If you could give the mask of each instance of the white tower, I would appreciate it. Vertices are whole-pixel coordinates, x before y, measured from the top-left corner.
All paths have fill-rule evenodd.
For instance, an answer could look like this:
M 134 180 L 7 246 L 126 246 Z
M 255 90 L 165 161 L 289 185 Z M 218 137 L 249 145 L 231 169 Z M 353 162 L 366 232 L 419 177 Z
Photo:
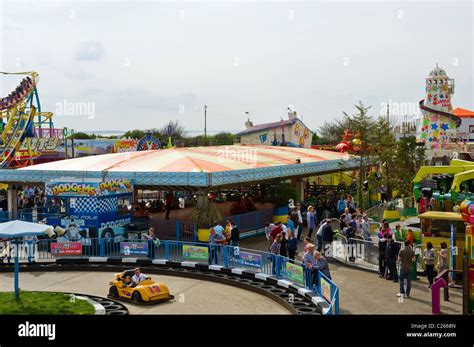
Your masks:
M 450 79 L 444 70 L 436 65 L 429 75 L 426 79 L 426 98 L 420 101 L 419 105 L 422 113 L 421 126 L 421 130 L 419 133 L 419 140 L 425 143 L 428 149 L 436 150 L 445 148 L 447 144 L 451 142 L 457 138 L 457 129 L 461 123 L 461 119 L 454 115 L 451 102 L 451 98 L 454 93 L 454 80 Z

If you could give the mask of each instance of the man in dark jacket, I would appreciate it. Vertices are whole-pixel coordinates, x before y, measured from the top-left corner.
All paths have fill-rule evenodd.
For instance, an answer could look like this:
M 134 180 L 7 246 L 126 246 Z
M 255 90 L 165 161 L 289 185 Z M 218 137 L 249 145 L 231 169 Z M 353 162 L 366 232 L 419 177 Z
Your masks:
M 231 222 L 231 226 L 230 245 L 233 246 L 239 246 L 240 237 L 240 233 L 239 229 L 236 225 L 234 221 Z
M 323 246 L 322 251 L 325 256 L 329 258 L 333 257 L 332 256 L 332 252 L 333 232 L 330 224 L 330 220 L 327 220 L 325 224 L 322 229 L 322 236 Z
M 384 236 L 380 236 L 378 245 L 379 259 L 379 277 L 383 278 L 385 277 L 386 267 L 387 267 L 386 260 L 386 254 L 387 240 Z
M 389 270 L 389 274 L 388 275 L 387 280 L 391 280 L 394 282 L 398 282 L 398 278 L 397 265 L 396 265 L 400 248 L 397 242 L 395 242 L 390 234 L 386 234 L 385 237 L 387 240 L 386 255 L 387 265 Z

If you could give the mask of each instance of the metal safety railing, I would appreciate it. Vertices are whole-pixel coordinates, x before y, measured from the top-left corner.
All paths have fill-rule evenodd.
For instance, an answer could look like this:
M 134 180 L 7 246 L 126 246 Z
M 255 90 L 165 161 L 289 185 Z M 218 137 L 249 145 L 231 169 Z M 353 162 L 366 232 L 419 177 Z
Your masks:
M 14 261 L 15 247 L 18 247 L 19 262 L 48 262 L 55 258 L 112 257 L 131 257 L 149 259 L 164 259 L 175 262 L 199 262 L 231 268 L 247 269 L 273 276 L 279 279 L 283 279 L 314 292 L 323 298 L 328 303 L 328 308 L 322 310 L 324 314 L 339 314 L 339 290 L 336 284 L 319 271 L 314 272 L 305 267 L 303 263 L 279 255 L 257 250 L 242 248 L 237 246 L 155 239 L 147 240 L 124 240 L 88 238 L 82 238 L 75 241 L 59 239 L 24 240 L 17 244 L 12 240 L 5 240 L 0 242 L 0 260 L 4 262 Z M 318 278 L 314 278 L 316 272 Z
M 343 234 L 337 234 L 332 246 L 333 252 L 333 257 L 337 260 L 345 264 L 349 264 L 376 271 L 379 271 L 380 261 L 380 257 L 383 256 L 385 261 L 385 254 L 379 252 L 379 246 L 378 241 L 366 240 L 361 237 L 359 238 L 351 238 L 347 239 Z M 393 241 L 397 243 L 400 250 L 404 248 L 403 242 Z

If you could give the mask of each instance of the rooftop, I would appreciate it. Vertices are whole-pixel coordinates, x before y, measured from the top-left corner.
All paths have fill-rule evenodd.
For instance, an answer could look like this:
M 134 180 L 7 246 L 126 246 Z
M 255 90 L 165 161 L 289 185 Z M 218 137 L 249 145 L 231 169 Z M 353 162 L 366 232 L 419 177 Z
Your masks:
M 37 182 L 44 182 L 66 178 L 86 179 L 99 178 L 125 178 L 133 180 L 138 185 L 203 187 L 220 186 L 298 176 L 304 176 L 353 169 L 357 167 L 356 161 L 341 153 L 304 148 L 265 146 L 231 145 L 233 146 L 220 146 L 181 148 L 108 154 L 57 161 L 14 170 L 0 170 L 0 182 L 10 183 Z
M 463 118 L 474 118 L 474 111 L 471 111 L 466 109 L 460 108 L 459 107 L 455 109 L 453 113 L 458 117 Z

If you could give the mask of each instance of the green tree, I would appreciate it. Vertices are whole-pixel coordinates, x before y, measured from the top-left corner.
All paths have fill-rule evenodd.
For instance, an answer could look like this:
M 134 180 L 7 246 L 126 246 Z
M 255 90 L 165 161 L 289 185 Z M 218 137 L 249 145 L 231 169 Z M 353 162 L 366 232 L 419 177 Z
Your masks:
M 350 127 L 352 126 L 350 117 L 346 115 L 343 119 L 326 122 L 322 125 L 318 131 L 320 137 L 326 140 L 324 144 L 335 145 L 342 140 L 344 133 L 345 129 L 351 129 Z
M 77 133 L 73 133 L 69 138 L 85 140 L 83 139 L 95 139 L 96 137 L 97 136 L 93 134 L 91 135 L 88 134 L 83 132 L 75 132 Z
M 350 153 L 357 157 L 358 165 L 358 174 L 357 195 L 356 199 L 359 207 L 364 211 L 368 205 L 364 196 L 364 182 L 368 177 L 368 170 L 374 163 L 375 158 L 372 156 L 374 149 L 373 145 L 376 141 L 376 133 L 377 123 L 368 113 L 371 106 L 366 107 L 360 100 L 358 105 L 355 105 L 356 109 L 356 113 L 349 115 L 344 112 L 344 120 L 337 122 L 340 129 L 344 128 L 342 132 L 347 129 L 362 142 L 358 150 Z
M 381 180 L 379 180 L 378 185 L 385 184 L 388 199 L 392 198 L 393 190 L 399 187 L 400 182 L 399 177 L 397 157 L 398 153 L 398 146 L 393 133 L 393 128 L 385 117 L 380 117 L 377 121 L 376 127 L 374 129 L 374 142 L 372 143 L 373 151 L 372 155 L 378 166 L 378 170 L 381 175 Z
M 324 145 L 329 143 L 329 140 L 325 138 L 320 136 L 316 131 L 313 131 L 312 140 L 312 145 Z
M 140 130 L 136 129 L 134 130 L 132 130 L 128 131 L 120 137 L 123 138 L 140 139 L 146 135 L 145 131 Z
M 233 145 L 236 138 L 237 137 L 233 134 L 226 132 L 220 132 L 213 136 L 212 143 L 213 141 L 214 145 Z
M 156 132 L 162 135 L 168 136 L 168 127 L 171 127 L 172 135 L 171 133 L 172 138 L 177 139 L 182 139 L 186 134 L 184 126 L 177 120 L 170 120 L 168 123 L 158 130 Z
M 425 146 L 417 144 L 415 136 L 407 137 L 401 138 L 397 145 L 397 151 L 396 162 L 397 170 L 396 170 L 399 182 L 398 187 L 401 196 L 412 196 L 412 180 L 424 162 L 426 157 L 425 150 Z

